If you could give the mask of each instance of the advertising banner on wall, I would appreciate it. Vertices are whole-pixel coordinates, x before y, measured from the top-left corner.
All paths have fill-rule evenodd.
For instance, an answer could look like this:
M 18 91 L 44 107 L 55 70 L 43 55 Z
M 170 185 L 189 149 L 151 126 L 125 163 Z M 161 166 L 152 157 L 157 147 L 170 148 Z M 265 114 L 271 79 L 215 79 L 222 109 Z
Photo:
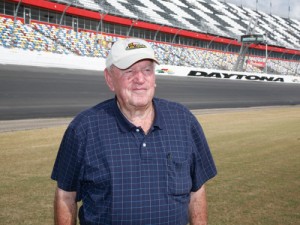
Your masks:
M 221 79 L 239 80 L 250 81 L 270 82 L 283 83 L 300 83 L 300 77 L 291 75 L 280 75 L 260 73 L 238 72 L 234 71 L 230 71 L 211 69 L 198 68 L 184 67 L 164 65 L 158 65 L 156 69 L 156 75 L 167 75 L 184 76 L 204 78 Z
M 252 60 L 247 60 L 246 63 L 259 68 L 265 68 L 266 63 L 264 62 Z

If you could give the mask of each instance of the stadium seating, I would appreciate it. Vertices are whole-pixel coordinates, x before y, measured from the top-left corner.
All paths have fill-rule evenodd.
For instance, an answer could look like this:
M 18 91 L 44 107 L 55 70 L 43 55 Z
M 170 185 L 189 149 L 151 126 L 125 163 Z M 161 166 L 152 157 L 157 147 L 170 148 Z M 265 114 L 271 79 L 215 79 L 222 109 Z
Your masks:
M 82 4 L 86 7 L 92 10 L 99 11 L 101 8 L 98 3 L 97 5 L 95 2 L 96 1 L 90 0 L 78 0 L 79 3 Z
M 19 19 L 14 26 L 13 19 L 0 17 L 0 46 L 7 47 L 14 47 L 32 51 L 43 51 L 64 54 L 74 54 L 89 57 L 98 57 L 105 58 L 111 46 L 111 43 L 117 40 L 117 37 L 85 31 L 76 32 L 72 29 L 37 23 L 23 24 Z M 187 46 L 172 45 L 166 43 L 150 42 L 155 51 L 157 57 L 161 64 L 165 64 L 203 68 L 232 70 L 237 59 L 237 55 L 219 51 L 215 51 Z M 268 63 L 268 70 L 278 74 L 283 73 L 295 74 L 299 63 L 269 58 Z M 263 72 L 261 68 L 256 67 L 250 64 L 245 64 L 244 71 L 253 72 Z M 249 56 L 248 59 L 258 62 L 265 62 L 264 58 Z
M 300 48 L 300 21 L 267 14 L 263 12 L 239 6 L 219 0 L 204 1 L 186 0 L 182 1 L 176 0 L 172 1 L 152 0 L 145 0 L 141 1 L 133 0 L 117 0 L 113 2 L 108 1 L 88 0 L 79 0 L 74 2 L 77 6 L 79 2 L 84 7 L 94 11 L 105 10 L 111 12 L 117 12 L 123 16 L 135 18 L 137 17 L 141 20 L 148 21 L 154 23 L 163 24 L 184 29 L 211 33 L 216 35 L 234 38 L 246 33 L 250 20 L 257 18 L 258 22 L 254 32 L 268 35 L 268 44 L 291 48 Z

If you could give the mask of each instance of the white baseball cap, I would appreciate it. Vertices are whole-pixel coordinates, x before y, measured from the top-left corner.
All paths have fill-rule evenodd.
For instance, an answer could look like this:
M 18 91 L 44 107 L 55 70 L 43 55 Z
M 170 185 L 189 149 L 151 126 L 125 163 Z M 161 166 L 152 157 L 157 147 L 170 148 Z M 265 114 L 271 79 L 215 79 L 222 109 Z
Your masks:
M 154 60 L 158 65 L 159 63 L 158 61 L 155 57 L 154 51 L 151 46 L 147 41 L 141 39 L 135 38 L 128 38 L 124 39 L 120 39 L 113 44 L 109 53 L 106 59 L 106 68 L 108 68 L 112 65 L 114 65 L 120 69 L 125 69 L 137 62 L 144 59 L 149 59 Z

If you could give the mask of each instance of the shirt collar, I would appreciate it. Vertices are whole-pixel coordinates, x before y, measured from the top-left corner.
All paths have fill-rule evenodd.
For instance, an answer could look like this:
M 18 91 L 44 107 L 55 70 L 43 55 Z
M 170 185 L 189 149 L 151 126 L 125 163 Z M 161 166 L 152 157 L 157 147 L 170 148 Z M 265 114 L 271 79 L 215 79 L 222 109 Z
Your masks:
M 116 117 L 117 122 L 119 127 L 122 132 L 129 132 L 136 129 L 136 126 L 134 125 L 129 121 L 127 119 L 123 114 L 119 108 L 117 102 L 117 97 L 115 97 L 113 105 L 113 110 Z M 155 116 L 154 121 L 152 127 L 154 130 L 157 129 L 163 129 L 163 116 L 161 111 L 159 107 L 158 106 L 158 102 L 156 98 L 154 98 L 153 101 L 154 108 L 155 112 Z

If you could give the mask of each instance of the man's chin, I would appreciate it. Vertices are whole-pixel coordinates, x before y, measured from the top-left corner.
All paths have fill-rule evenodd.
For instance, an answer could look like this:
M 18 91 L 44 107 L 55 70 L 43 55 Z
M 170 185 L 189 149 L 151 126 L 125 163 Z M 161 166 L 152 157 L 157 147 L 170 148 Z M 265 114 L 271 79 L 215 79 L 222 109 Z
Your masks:
M 139 107 L 141 108 L 146 107 L 150 104 L 151 104 L 152 101 L 147 98 L 143 97 L 137 97 L 133 98 L 131 102 L 133 106 L 134 105 L 135 107 Z

